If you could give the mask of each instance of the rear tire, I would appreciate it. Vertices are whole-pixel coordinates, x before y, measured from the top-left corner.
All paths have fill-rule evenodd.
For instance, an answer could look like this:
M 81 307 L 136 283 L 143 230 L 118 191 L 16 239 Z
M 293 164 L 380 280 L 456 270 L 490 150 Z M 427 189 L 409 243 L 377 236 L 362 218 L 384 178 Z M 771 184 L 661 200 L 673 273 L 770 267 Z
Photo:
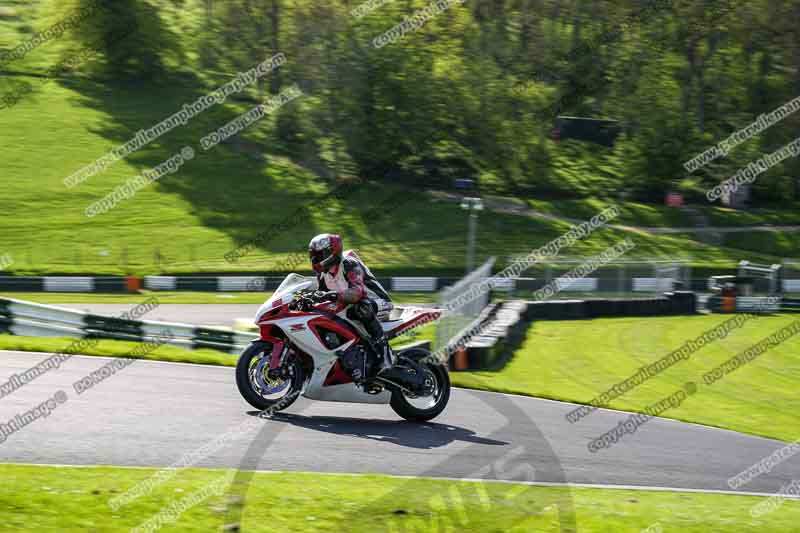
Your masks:
M 270 358 L 271 345 L 264 343 L 253 343 L 243 351 L 238 360 L 235 373 L 237 386 L 242 397 L 252 406 L 262 411 L 267 410 L 277 412 L 287 408 L 293 404 L 299 396 L 302 389 L 303 378 L 300 366 L 296 360 L 286 363 L 292 367 L 292 374 L 289 380 L 289 387 L 285 395 L 274 399 L 265 398 L 256 388 L 251 379 L 251 366 L 262 357 Z
M 407 420 L 414 422 L 427 422 L 438 416 L 445 408 L 449 400 L 451 386 L 447 369 L 445 366 L 439 364 L 425 363 L 419 363 L 432 372 L 437 382 L 437 396 L 435 404 L 428 408 L 419 408 L 411 404 L 401 390 L 393 390 L 390 404 L 392 408 L 398 415 Z

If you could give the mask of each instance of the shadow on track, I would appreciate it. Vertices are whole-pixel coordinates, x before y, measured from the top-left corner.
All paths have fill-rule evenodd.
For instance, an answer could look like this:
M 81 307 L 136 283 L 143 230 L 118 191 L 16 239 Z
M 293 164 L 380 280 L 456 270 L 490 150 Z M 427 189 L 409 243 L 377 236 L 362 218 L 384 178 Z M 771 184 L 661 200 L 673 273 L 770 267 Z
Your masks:
M 377 420 L 328 416 L 316 416 L 312 417 L 285 413 L 276 413 L 270 417 L 270 422 L 279 422 L 298 427 L 339 435 L 353 436 L 365 439 L 391 443 L 401 446 L 422 449 L 432 449 L 444 446 L 456 441 L 493 446 L 509 445 L 509 442 L 477 436 L 474 431 L 461 427 L 443 424 L 431 423 L 420 424 L 402 421 Z M 260 411 L 249 411 L 249 415 L 258 416 Z

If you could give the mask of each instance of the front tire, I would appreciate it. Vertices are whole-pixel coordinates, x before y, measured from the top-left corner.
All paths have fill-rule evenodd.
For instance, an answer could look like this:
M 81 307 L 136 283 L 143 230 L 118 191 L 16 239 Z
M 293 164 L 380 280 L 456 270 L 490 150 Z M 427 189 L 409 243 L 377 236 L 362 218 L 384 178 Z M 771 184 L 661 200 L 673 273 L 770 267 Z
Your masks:
M 238 360 L 235 373 L 237 386 L 242 397 L 252 406 L 262 411 L 267 410 L 274 412 L 280 411 L 287 408 L 295 402 L 302 389 L 303 378 L 300 366 L 294 358 L 286 363 L 287 379 L 277 380 L 268 379 L 264 368 L 268 369 L 272 347 L 269 343 L 255 342 L 243 351 Z
M 451 386 L 448 372 L 446 367 L 440 364 L 428 363 L 424 363 L 420 362 L 419 364 L 431 372 L 436 380 L 436 387 L 432 399 L 432 404 L 428 406 L 417 406 L 412 403 L 415 399 L 409 399 L 402 390 L 395 389 L 392 393 L 390 404 L 393 410 L 400 416 L 407 420 L 415 422 L 427 422 L 438 416 L 445 408 L 449 400 Z M 426 397 L 422 398 L 422 400 L 429 399 Z

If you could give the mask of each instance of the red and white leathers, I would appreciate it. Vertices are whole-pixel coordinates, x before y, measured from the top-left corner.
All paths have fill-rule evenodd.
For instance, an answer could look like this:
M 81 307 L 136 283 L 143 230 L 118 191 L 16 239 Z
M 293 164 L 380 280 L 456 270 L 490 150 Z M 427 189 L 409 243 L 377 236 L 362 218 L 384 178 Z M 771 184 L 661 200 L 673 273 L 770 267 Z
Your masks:
M 325 291 L 333 291 L 338 293 L 340 301 L 349 304 L 355 304 L 367 298 L 376 304 L 376 313 L 380 316 L 388 313 L 394 307 L 388 294 L 368 268 L 353 250 L 347 250 L 343 255 L 339 264 L 332 267 L 326 272 L 318 273 L 317 278 L 319 289 Z
M 368 268 L 360 259 L 354 251 L 350 250 L 343 253 L 341 261 L 328 269 L 317 274 L 319 290 L 336 292 L 340 303 L 350 304 L 348 311 L 348 318 L 361 322 L 371 338 L 372 347 L 378 375 L 386 375 L 393 367 L 392 352 L 380 320 L 386 319 L 393 307 L 389 295 Z M 359 369 L 354 369 L 352 374 L 355 381 L 360 381 L 363 375 Z

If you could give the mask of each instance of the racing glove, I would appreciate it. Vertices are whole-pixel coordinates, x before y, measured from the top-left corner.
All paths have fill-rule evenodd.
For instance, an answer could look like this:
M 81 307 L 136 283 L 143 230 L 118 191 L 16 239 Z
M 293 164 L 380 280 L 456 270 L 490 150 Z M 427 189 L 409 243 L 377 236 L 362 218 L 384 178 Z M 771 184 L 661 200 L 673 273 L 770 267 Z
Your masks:
M 322 291 L 318 291 L 315 295 L 315 299 L 320 302 L 335 302 L 339 299 L 339 294 L 334 291 L 327 291 L 329 292 Z

